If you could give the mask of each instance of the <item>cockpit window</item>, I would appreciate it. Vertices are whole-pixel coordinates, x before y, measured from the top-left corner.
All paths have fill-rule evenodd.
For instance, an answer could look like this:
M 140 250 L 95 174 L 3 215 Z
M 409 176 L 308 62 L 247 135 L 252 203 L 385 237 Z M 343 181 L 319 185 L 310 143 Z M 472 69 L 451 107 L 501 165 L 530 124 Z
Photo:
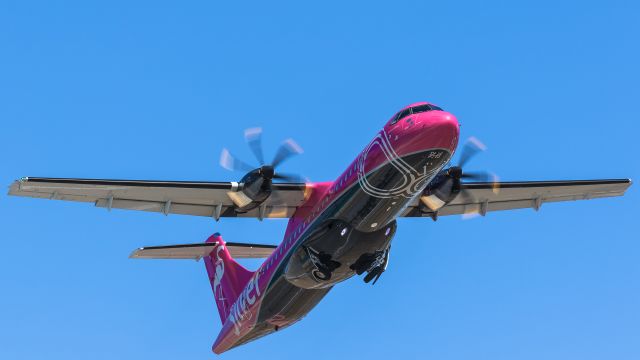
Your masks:
M 428 104 L 426 104 L 417 106 L 411 108 L 413 114 L 415 114 L 433 110 L 437 110 L 442 111 L 442 108 L 441 108 L 437 106 Z
M 409 108 L 400 112 L 395 116 L 391 122 L 391 125 L 395 124 L 397 122 L 401 119 L 405 117 L 411 113 L 411 109 Z
M 390 123 L 392 125 L 396 123 L 403 118 L 410 114 L 415 114 L 435 110 L 443 111 L 443 109 L 437 106 L 428 104 L 423 104 L 425 105 L 420 105 L 406 109 L 396 114 L 392 119 Z
M 397 120 L 399 120 L 405 117 L 411 113 L 410 110 L 411 109 L 405 109 L 404 111 L 400 112 L 397 118 Z
M 431 107 L 427 104 L 423 105 L 421 105 L 411 108 L 413 114 L 421 113 L 423 112 L 430 111 L 431 109 Z

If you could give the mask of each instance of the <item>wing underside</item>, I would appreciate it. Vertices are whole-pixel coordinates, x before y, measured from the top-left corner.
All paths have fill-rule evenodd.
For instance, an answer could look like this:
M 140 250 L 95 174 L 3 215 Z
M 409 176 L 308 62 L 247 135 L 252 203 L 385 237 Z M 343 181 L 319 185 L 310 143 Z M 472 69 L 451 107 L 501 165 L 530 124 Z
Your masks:
M 403 216 L 408 217 L 431 217 L 462 214 L 477 214 L 485 216 L 487 212 L 527 208 L 538 210 L 544 203 L 567 201 L 584 200 L 609 197 L 622 196 L 631 184 L 631 179 L 609 179 L 605 180 L 585 180 L 551 181 L 507 182 L 489 183 L 464 183 L 461 188 L 465 196 L 460 195 L 435 213 L 421 204 L 428 200 L 420 198 L 410 205 Z
M 97 207 L 112 209 L 124 209 L 157 212 L 165 214 L 178 214 L 202 216 L 218 218 L 223 217 L 274 218 L 286 218 L 291 216 L 295 210 L 304 200 L 306 185 L 302 183 L 279 183 L 273 185 L 273 195 L 260 207 L 245 213 L 237 213 L 229 194 L 237 191 L 238 183 L 230 182 L 204 182 L 125 180 L 38 178 L 28 177 L 16 181 L 10 186 L 9 195 L 92 203 Z

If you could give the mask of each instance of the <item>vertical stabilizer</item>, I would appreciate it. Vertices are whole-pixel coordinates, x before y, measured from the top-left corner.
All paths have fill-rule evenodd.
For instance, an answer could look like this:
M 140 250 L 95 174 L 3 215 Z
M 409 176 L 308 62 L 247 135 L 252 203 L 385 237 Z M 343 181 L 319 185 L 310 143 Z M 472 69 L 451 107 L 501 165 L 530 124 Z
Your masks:
M 232 258 L 227 248 L 225 243 L 219 233 L 216 233 L 206 240 L 207 243 L 218 243 L 207 257 L 203 257 L 222 323 L 224 323 L 229 315 L 231 307 L 237 299 L 251 278 L 253 273 L 240 265 Z

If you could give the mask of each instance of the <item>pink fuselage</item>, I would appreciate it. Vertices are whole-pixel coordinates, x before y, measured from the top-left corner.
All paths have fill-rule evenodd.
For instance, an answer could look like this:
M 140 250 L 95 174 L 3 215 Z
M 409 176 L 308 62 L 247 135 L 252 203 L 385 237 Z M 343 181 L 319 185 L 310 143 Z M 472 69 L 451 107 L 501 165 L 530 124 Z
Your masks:
M 459 126 L 456 118 L 449 113 L 438 109 L 408 115 L 398 119 L 394 116 L 339 177 L 334 182 L 308 184 L 308 197 L 289 220 L 283 241 L 255 273 L 245 289 L 231 308 L 231 313 L 213 346 L 213 351 L 219 353 L 288 326 L 301 319 L 325 296 L 335 283 L 345 280 L 356 273 L 354 265 L 366 254 L 373 254 L 388 249 L 396 227 L 395 221 L 449 161 L 457 146 L 459 135 Z M 329 259 L 331 274 L 329 279 L 323 278 L 317 271 L 311 253 Z M 428 103 L 416 103 L 403 108 L 400 112 Z

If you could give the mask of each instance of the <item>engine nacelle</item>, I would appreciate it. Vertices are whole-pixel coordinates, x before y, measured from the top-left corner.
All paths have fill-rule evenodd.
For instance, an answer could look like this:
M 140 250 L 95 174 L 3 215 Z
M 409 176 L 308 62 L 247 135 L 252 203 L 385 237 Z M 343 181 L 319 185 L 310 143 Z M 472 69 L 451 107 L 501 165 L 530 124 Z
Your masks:
M 454 167 L 441 171 L 425 189 L 420 197 L 420 208 L 422 212 L 436 214 L 438 210 L 455 199 L 460 192 L 461 187 L 460 174 L 457 173 L 459 168 Z
M 268 166 L 264 166 L 248 173 L 241 179 L 237 189 L 234 191 L 229 191 L 227 194 L 236 206 L 235 211 L 240 213 L 249 211 L 261 205 L 271 195 L 272 189 L 273 168 Z

